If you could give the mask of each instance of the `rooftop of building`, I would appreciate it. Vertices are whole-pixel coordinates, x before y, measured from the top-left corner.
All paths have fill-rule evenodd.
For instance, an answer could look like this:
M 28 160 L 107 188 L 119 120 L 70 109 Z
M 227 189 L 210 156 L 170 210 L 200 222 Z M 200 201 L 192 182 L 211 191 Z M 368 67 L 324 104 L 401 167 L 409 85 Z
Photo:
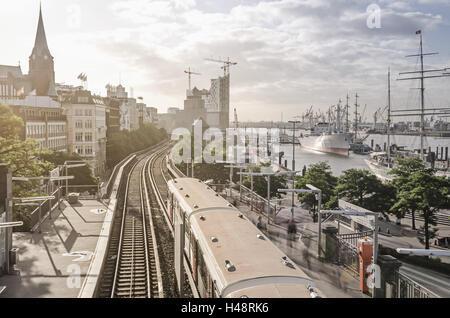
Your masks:
M 8 78 L 8 76 L 10 73 L 13 77 L 18 78 L 23 76 L 23 74 L 20 66 L 14 66 L 4 65 L 0 65 L 0 78 Z
M 105 105 L 105 102 L 103 97 L 96 95 L 92 95 L 91 91 L 85 90 L 81 89 L 83 90 L 76 90 L 64 96 L 62 96 L 62 103 L 65 104 L 86 104 Z
M 61 108 L 61 104 L 57 101 L 48 96 L 37 96 L 29 95 L 22 99 L 0 99 L 0 102 L 7 105 L 14 106 L 39 107 L 54 108 Z

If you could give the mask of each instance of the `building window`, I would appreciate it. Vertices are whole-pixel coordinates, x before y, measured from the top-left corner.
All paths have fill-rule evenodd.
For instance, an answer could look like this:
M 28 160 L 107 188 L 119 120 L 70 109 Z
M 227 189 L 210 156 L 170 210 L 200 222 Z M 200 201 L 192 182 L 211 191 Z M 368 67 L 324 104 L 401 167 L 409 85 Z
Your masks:
M 74 152 L 80 155 L 83 155 L 83 148 L 80 146 L 75 146 Z
M 91 142 L 92 140 L 92 134 L 93 133 L 89 132 L 85 134 L 85 141 Z
M 92 128 L 92 120 L 87 120 L 85 123 L 85 128 L 90 128 L 88 129 Z
M 82 142 L 83 140 L 83 133 L 76 133 L 75 136 L 75 140 L 78 142 Z
M 92 155 L 92 146 L 86 146 L 85 149 L 85 154 L 88 155 Z
M 78 128 L 83 128 L 83 122 L 81 120 L 77 120 L 75 124 L 75 127 Z

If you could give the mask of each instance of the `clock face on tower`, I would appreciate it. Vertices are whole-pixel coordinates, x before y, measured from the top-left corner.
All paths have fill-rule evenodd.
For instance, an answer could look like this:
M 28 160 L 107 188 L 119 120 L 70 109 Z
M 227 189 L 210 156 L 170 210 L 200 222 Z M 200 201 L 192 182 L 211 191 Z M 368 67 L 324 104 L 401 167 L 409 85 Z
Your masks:
M 32 56 L 33 61 L 34 60 L 36 59 L 36 55 L 34 53 Z
M 47 60 L 48 58 L 48 56 L 46 55 L 44 55 L 44 59 Z

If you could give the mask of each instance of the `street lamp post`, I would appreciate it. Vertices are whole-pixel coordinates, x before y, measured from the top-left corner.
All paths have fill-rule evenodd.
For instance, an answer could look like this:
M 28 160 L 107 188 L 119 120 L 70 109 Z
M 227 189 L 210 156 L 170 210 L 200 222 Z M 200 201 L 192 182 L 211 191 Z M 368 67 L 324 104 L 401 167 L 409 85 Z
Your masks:
M 293 124 L 292 148 L 292 171 L 295 171 L 295 140 L 296 124 L 301 123 L 300 121 L 294 120 L 295 121 L 290 121 L 288 122 Z M 292 192 L 292 212 L 291 210 L 292 216 L 294 213 L 294 208 L 295 194 L 296 193 Z M 295 189 L 295 176 L 296 175 L 292 174 L 292 188 Z

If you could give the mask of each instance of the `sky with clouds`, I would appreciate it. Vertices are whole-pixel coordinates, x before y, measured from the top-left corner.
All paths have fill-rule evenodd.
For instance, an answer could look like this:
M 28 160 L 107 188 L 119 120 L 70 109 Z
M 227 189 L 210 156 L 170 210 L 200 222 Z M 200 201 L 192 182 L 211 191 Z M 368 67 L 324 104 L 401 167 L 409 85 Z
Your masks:
M 193 84 L 201 88 L 209 88 L 209 80 L 223 74 L 219 64 L 208 62 L 204 58 L 230 58 L 239 64 L 232 68 L 231 107 L 237 108 L 240 120 L 268 120 L 289 119 L 304 112 L 311 105 L 323 111 L 350 93 L 352 105 L 356 91 L 360 96 L 360 103 L 367 106 L 366 117 L 370 117 L 375 110 L 386 105 L 387 85 L 386 80 L 388 66 L 392 71 L 393 106 L 400 108 L 417 106 L 419 102 L 416 82 L 398 82 L 398 73 L 418 69 L 418 59 L 404 56 L 417 53 L 419 41 L 414 31 L 423 29 L 425 51 L 439 51 L 440 55 L 426 58 L 426 67 L 450 67 L 450 0 L 413 0 L 407 1 L 377 0 L 128 0 L 42 0 L 45 27 L 51 53 L 55 58 L 56 81 L 77 85 L 77 75 L 82 72 L 87 74 L 89 87 L 93 92 L 105 94 L 105 84 L 110 83 L 133 87 L 134 97 L 142 96 L 148 106 L 156 106 L 162 113 L 169 107 L 182 107 L 188 82 L 184 70 L 189 67 L 203 75 L 194 77 Z M 39 0 L 2 0 L 0 13 L 2 46 L 0 53 L 0 64 L 16 65 L 20 61 L 24 72 L 28 72 L 28 60 L 34 41 L 39 9 Z M 429 106 L 450 106 L 450 78 L 427 80 L 427 102 Z M 369 28 L 366 23 L 371 13 L 366 10 L 375 3 L 380 9 L 380 28 Z

